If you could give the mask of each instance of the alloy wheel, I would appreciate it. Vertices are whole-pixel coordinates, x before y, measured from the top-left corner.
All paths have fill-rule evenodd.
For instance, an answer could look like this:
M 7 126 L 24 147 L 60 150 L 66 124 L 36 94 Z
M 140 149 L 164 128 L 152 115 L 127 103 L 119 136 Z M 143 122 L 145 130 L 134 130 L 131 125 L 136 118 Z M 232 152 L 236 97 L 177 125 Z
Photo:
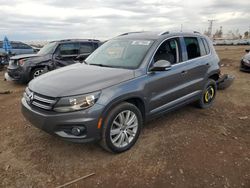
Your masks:
M 110 133 L 110 137 L 112 144 L 119 148 L 125 147 L 133 141 L 137 132 L 138 128 L 138 118 L 135 113 L 129 110 L 126 110 L 119 113 L 114 120 L 111 126 Z

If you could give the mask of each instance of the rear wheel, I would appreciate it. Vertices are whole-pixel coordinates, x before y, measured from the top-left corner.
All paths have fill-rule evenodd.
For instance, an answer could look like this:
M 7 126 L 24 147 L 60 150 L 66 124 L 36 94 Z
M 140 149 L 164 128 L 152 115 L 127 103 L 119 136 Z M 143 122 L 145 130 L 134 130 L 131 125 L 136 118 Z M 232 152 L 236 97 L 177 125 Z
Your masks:
M 217 90 L 217 86 L 215 81 L 211 79 L 209 79 L 206 84 L 203 90 L 202 95 L 197 103 L 198 107 L 203 108 L 203 109 L 208 108 L 213 104 L 216 94 Z
M 137 107 L 132 104 L 128 103 L 121 103 L 110 111 L 105 120 L 103 127 L 102 135 L 101 146 L 105 149 L 112 152 L 117 153 L 123 152 L 131 148 L 136 142 L 139 136 L 142 126 L 142 116 L 140 111 Z

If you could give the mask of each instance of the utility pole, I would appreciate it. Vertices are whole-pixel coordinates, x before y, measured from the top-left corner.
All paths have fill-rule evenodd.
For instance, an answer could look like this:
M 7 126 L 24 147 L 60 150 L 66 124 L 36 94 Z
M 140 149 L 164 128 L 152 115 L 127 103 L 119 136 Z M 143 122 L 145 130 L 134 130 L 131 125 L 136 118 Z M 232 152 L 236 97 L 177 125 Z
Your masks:
M 213 38 L 212 34 L 213 28 L 213 22 L 217 20 L 212 19 L 207 21 L 209 22 L 208 32 L 208 36 L 211 38 Z
M 250 27 L 249 25 L 248 37 L 249 39 L 250 37 Z

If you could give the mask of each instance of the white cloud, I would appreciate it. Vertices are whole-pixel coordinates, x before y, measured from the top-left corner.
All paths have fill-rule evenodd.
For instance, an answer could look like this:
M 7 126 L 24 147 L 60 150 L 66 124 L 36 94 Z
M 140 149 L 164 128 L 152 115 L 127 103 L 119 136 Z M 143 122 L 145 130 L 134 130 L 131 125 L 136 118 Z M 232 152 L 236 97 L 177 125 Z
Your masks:
M 217 20 L 215 27 L 219 28 L 220 25 L 229 30 L 233 30 L 239 28 L 241 32 L 247 31 L 249 24 L 245 19 L 250 17 L 249 11 L 247 8 L 249 3 L 248 0 L 237 0 L 236 3 L 224 0 L 205 0 L 201 1 L 181 0 L 92 0 L 72 0 L 68 1 L 58 0 L 46 0 L 42 1 L 22 0 L 0 0 L 0 14 L 1 18 L 0 37 L 6 35 L 15 40 L 48 39 L 73 38 L 109 38 L 123 32 L 139 30 L 165 30 L 168 28 L 179 28 L 182 23 L 185 29 L 197 30 L 202 32 L 207 28 L 208 24 L 207 20 L 213 18 Z

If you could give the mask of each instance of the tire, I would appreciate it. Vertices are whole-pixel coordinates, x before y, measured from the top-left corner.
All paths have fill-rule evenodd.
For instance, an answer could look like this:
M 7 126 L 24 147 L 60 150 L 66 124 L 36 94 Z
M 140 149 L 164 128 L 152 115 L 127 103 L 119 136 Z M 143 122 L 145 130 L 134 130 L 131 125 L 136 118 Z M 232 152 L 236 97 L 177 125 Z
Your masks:
M 197 102 L 197 106 L 200 108 L 205 109 L 211 107 L 215 99 L 217 91 L 217 85 L 215 81 L 211 79 L 208 79 L 207 83 L 206 83 L 204 88 L 202 92 L 202 94 L 200 98 Z
M 110 152 L 116 153 L 120 153 L 130 149 L 136 142 L 140 134 L 142 127 L 143 121 L 141 113 L 139 109 L 134 105 L 133 104 L 124 102 L 116 106 L 110 111 L 105 119 L 103 126 L 102 133 L 102 138 L 100 144 L 104 149 Z M 123 117 L 123 122 L 121 117 Z M 110 134 L 112 133 L 113 135 Z
M 44 67 L 40 67 L 38 68 L 34 68 L 31 72 L 31 73 L 30 79 L 31 77 L 30 81 L 31 80 L 43 74 L 44 70 Z

